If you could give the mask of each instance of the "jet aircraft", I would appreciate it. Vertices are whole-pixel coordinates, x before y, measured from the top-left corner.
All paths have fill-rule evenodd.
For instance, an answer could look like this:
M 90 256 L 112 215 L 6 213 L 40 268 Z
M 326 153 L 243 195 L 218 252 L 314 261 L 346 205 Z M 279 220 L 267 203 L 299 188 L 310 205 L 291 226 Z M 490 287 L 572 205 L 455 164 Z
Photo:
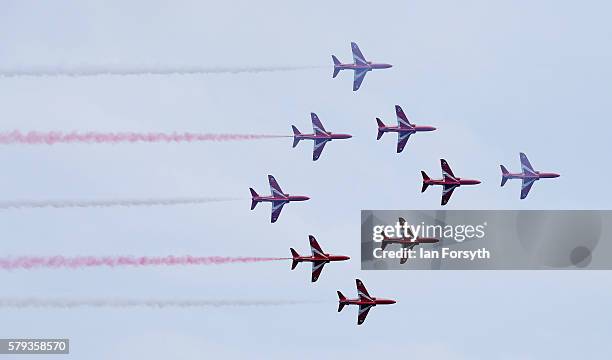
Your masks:
M 312 124 L 313 128 L 313 134 L 304 134 L 299 131 L 296 126 L 292 126 L 294 136 L 293 147 L 295 148 L 298 144 L 300 140 L 314 140 L 313 156 L 312 158 L 315 162 L 320 156 L 326 143 L 335 139 L 347 139 L 353 137 L 348 134 L 337 134 L 326 131 L 318 117 L 315 113 L 311 113 Z
M 389 299 L 378 298 L 370 296 L 367 290 L 361 280 L 356 279 L 356 283 L 358 298 L 354 299 L 347 299 L 339 290 L 337 293 L 339 298 L 339 302 L 338 313 L 347 305 L 358 305 L 359 307 L 358 318 L 357 325 L 361 325 L 365 320 L 368 314 L 369 310 L 373 307 L 378 305 L 395 304 L 396 302 L 395 300 Z
M 374 69 L 384 69 L 391 68 L 393 65 L 381 63 L 375 63 L 366 60 L 358 46 L 355 42 L 351 42 L 352 53 L 354 62 L 345 64 L 341 63 L 336 56 L 332 55 L 334 66 L 333 79 L 337 76 L 340 70 L 346 70 L 344 69 L 354 70 L 354 74 L 353 91 L 357 91 L 360 87 L 364 79 L 366 74 Z
M 261 196 L 252 188 L 250 188 L 252 199 L 251 210 L 253 210 L 259 202 L 272 202 L 271 223 L 276 222 L 280 214 L 282 209 L 285 204 L 294 201 L 305 201 L 310 199 L 306 196 L 297 196 L 284 193 L 273 176 L 268 174 L 268 178 L 271 192 L 271 196 Z
M 441 205 L 446 205 L 451 197 L 454 190 L 458 187 L 462 185 L 476 185 L 482 183 L 478 180 L 466 179 L 460 178 L 455 176 L 452 171 L 446 160 L 440 159 L 442 171 L 443 179 L 438 180 L 429 178 L 429 177 L 423 170 L 421 173 L 423 178 L 422 193 L 431 185 L 439 185 L 443 186 L 443 190 L 442 194 Z
M 522 169 L 522 173 L 510 173 L 504 165 L 500 165 L 502 173 L 501 187 L 503 187 L 508 179 L 522 179 L 522 183 L 520 199 L 525 199 L 527 196 L 533 184 L 538 180 L 545 178 L 556 178 L 560 176 L 559 174 L 555 173 L 542 172 L 534 170 L 527 157 L 524 153 L 520 152 L 520 160 Z
M 398 132 L 397 153 L 401 153 L 406 145 L 410 135 L 420 132 L 427 132 L 436 130 L 436 128 L 431 126 L 420 126 L 410 123 L 403 110 L 399 105 L 395 105 L 398 126 L 386 126 L 381 119 L 377 118 L 378 128 L 377 141 L 387 132 Z
M 384 250 L 388 245 L 393 244 L 401 244 L 402 249 L 412 250 L 415 247 L 420 244 L 436 243 L 440 242 L 438 238 L 422 237 L 421 236 L 415 237 L 410 226 L 406 227 L 407 236 L 395 237 L 387 237 L 384 233 L 382 234 L 383 238 L 381 242 L 381 249 Z M 399 217 L 399 225 L 403 228 L 406 222 L 404 218 Z M 404 264 L 407 260 L 407 257 L 402 257 L 400 260 L 400 264 Z
M 292 260 L 291 270 L 295 269 L 300 262 L 312 262 L 312 272 L 311 281 L 316 283 L 326 263 L 349 260 L 350 256 L 338 255 L 332 255 L 324 252 L 313 235 L 309 235 L 309 239 L 312 255 L 310 256 L 300 256 L 295 249 L 291 248 L 290 249 L 292 256 Z

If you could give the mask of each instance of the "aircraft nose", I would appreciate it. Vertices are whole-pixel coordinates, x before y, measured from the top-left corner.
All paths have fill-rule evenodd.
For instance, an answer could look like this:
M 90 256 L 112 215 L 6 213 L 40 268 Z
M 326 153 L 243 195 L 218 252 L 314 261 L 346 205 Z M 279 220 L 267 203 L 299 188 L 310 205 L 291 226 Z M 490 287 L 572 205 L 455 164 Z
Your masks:
M 552 174 L 554 178 L 560 177 L 560 174 L 554 173 Z
M 482 181 L 478 180 L 473 181 L 476 183 L 474 184 L 481 184 L 481 182 Z

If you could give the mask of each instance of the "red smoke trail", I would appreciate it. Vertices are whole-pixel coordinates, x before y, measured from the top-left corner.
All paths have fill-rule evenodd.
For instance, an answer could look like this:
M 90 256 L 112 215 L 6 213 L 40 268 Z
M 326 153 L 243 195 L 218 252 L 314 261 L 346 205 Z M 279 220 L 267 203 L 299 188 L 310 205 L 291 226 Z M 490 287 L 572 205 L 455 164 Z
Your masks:
M 291 258 L 261 257 L 222 257 L 218 256 L 200 257 L 189 256 L 143 257 L 121 256 L 93 257 L 95 256 L 79 256 L 73 257 L 54 256 L 50 257 L 30 257 L 0 258 L 0 269 L 7 270 L 22 269 L 45 268 L 72 268 L 70 269 L 93 267 L 119 267 L 126 266 L 137 267 L 154 266 L 217 265 L 232 263 L 250 263 L 286 260 Z
M 0 144 L 28 144 L 32 145 L 41 144 L 53 145 L 59 143 L 125 143 L 146 142 L 150 143 L 165 142 L 216 142 L 237 141 L 292 137 L 287 135 L 243 134 L 217 134 L 195 133 L 183 132 L 185 133 L 146 133 L 124 132 L 115 133 L 89 132 L 84 133 L 74 132 L 66 133 L 54 131 L 47 132 L 31 131 L 24 134 L 18 130 L 10 132 L 0 132 Z

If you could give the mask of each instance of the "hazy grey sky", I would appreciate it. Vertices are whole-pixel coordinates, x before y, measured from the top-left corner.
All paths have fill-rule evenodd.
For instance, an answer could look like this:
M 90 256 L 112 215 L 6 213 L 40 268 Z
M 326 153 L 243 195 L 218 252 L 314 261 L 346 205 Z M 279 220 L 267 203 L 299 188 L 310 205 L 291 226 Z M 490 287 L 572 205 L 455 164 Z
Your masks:
M 561 359 L 604 358 L 612 352 L 609 307 L 612 297 L 608 272 L 433 272 L 363 272 L 359 270 L 360 209 L 438 209 L 440 188 L 420 193 L 420 170 L 439 177 L 439 157 L 446 158 L 457 175 L 482 179 L 483 185 L 456 190 L 447 209 L 609 209 L 610 194 L 600 180 L 612 178 L 609 160 L 611 57 L 610 3 L 603 1 L 456 1 L 302 2 L 258 1 L 148 1 L 3 1 L 0 16 L 0 68 L 114 66 L 276 66 L 330 65 L 326 68 L 290 72 L 172 76 L 0 78 L 0 121 L 3 130 L 185 131 L 290 134 L 292 124 L 306 131 L 310 126 L 309 112 L 315 111 L 329 131 L 353 133 L 353 139 L 328 144 L 319 162 L 311 162 L 312 143 L 304 142 L 292 150 L 290 138 L 227 143 L 20 146 L 3 146 L 0 152 L 2 200 L 89 199 L 207 196 L 243 197 L 243 201 L 171 207 L 5 210 L 0 213 L 2 255 L 158 255 L 287 256 L 289 246 L 306 253 L 308 233 L 316 236 L 325 251 L 350 254 L 354 261 L 327 266 L 317 284 L 309 283 L 309 265 L 290 271 L 289 262 L 182 268 L 52 270 L 0 272 L 3 296 L 198 299 L 272 299 L 323 300 L 319 303 L 256 308 L 156 309 L 1 310 L 1 337 L 70 337 L 73 359 L 200 359 L 214 355 L 229 358 L 301 358 L 375 355 L 436 359 Z M 354 296 L 354 277 L 360 277 L 373 295 L 398 298 L 398 304 L 372 310 L 365 325 L 357 328 L 355 307 L 337 314 L 336 289 Z M 312 196 L 310 202 L 287 205 L 277 224 L 270 224 L 268 203 L 250 212 L 248 186 L 267 194 L 266 174 L 274 174 L 285 192 Z M 413 136 L 402 154 L 395 154 L 395 136 L 387 134 L 377 143 L 375 117 L 394 123 L 394 104 L 400 104 L 413 122 L 436 126 L 439 131 Z M 371 72 L 357 93 L 351 91 L 352 74 L 345 71 L 332 80 L 331 53 L 349 62 L 351 41 L 357 41 L 367 59 L 391 63 L 394 68 Z M 561 178 L 537 183 L 526 200 L 519 200 L 520 185 L 513 181 L 500 190 L 500 162 L 513 171 L 519 170 L 518 151 L 525 151 L 536 169 L 561 173 Z

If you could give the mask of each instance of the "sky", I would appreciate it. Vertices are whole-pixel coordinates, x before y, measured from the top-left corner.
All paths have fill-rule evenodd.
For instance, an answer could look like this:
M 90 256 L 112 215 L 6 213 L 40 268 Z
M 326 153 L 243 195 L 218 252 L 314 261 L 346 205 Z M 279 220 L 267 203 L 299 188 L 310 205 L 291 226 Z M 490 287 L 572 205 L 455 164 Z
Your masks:
M 71 338 L 71 359 L 117 359 L 286 358 L 392 356 L 435 359 L 547 359 L 603 358 L 612 353 L 609 305 L 612 297 L 607 271 L 360 271 L 360 209 L 439 209 L 440 188 L 431 188 L 421 195 L 420 170 L 439 177 L 439 158 L 445 158 L 458 176 L 483 180 L 481 185 L 456 190 L 447 209 L 609 209 L 610 195 L 601 179 L 612 178 L 609 160 L 611 57 L 610 4 L 604 1 L 456 1 L 302 2 L 258 1 L 55 1 L 51 3 L 6 0 L 0 12 L 0 69 L 167 66 L 239 67 L 324 66 L 296 71 L 234 74 L 68 77 L 0 77 L 0 130 L 123 131 L 187 131 L 213 133 L 291 134 L 291 125 L 310 130 L 310 112 L 316 112 L 328 131 L 353 134 L 353 139 L 330 142 L 318 162 L 311 162 L 312 145 L 305 141 L 292 150 L 290 138 L 218 143 L 21 146 L 1 146 L 0 200 L 99 199 L 190 197 L 238 197 L 237 201 L 182 206 L 146 207 L 2 210 L 0 253 L 7 255 L 154 255 L 288 256 L 290 246 L 307 253 L 309 233 L 316 237 L 325 251 L 350 255 L 351 262 L 327 265 L 317 284 L 311 284 L 307 263 L 290 272 L 290 261 L 198 267 L 1 271 L 2 297 L 182 299 L 290 299 L 313 303 L 265 307 L 233 307 L 190 309 L 0 309 L 0 338 L 33 337 Z M 268 173 L 274 175 L 286 193 L 310 195 L 311 201 L 286 205 L 278 222 L 270 225 L 268 203 L 250 211 L 249 186 L 266 194 Z M 395 103 L 401 105 L 413 123 L 436 126 L 438 131 L 414 135 L 402 154 L 395 154 L 395 134 L 376 140 L 376 117 L 393 124 Z M 500 188 L 499 163 L 518 172 L 518 152 L 525 152 L 536 169 L 561 173 L 561 178 L 537 183 L 526 200 L 519 200 L 520 186 L 515 180 Z M 331 54 L 349 63 L 351 41 L 356 41 L 367 59 L 394 64 L 394 68 L 370 72 L 358 92 L 351 92 L 352 73 L 345 71 L 332 80 Z M 373 296 L 397 298 L 398 304 L 372 309 L 364 326 L 356 326 L 357 310 L 351 306 L 338 315 L 336 290 L 355 296 L 354 279 L 361 278 Z

